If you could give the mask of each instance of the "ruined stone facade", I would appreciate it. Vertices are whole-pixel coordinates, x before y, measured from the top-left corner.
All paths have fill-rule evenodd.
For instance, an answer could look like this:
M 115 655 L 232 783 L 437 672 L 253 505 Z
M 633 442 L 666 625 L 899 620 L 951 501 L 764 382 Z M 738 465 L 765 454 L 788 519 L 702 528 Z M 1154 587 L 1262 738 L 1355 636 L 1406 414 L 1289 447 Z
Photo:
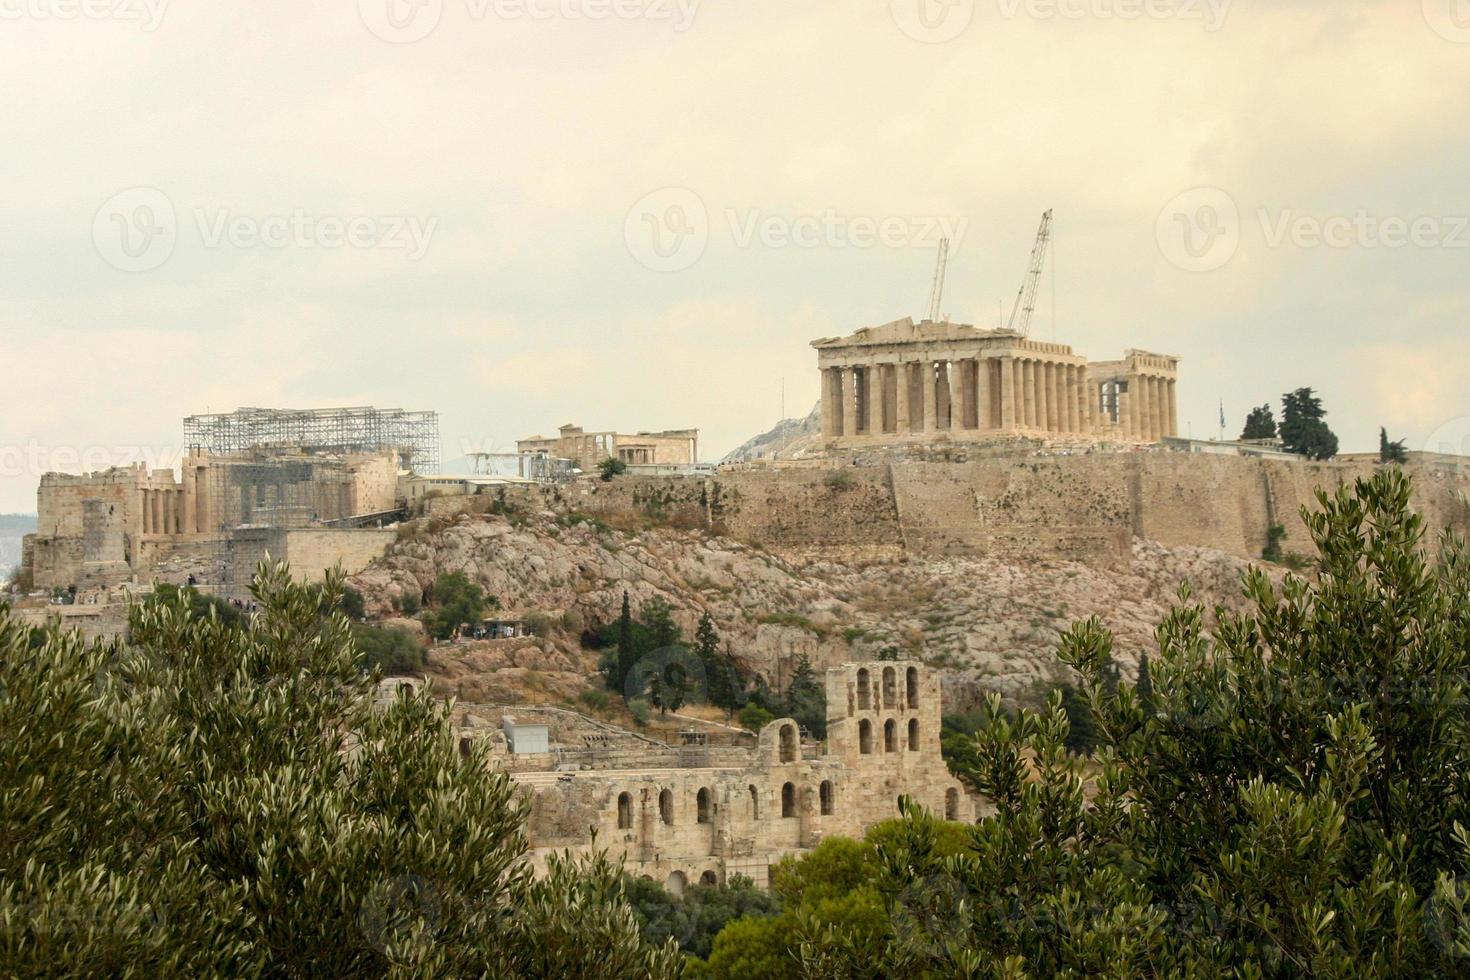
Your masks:
M 981 330 L 969 325 L 907 319 L 860 330 L 848 337 L 814 340 L 822 382 L 821 408 L 823 441 L 833 448 L 851 448 L 903 442 L 978 441 L 1003 437 L 1028 437 L 1059 441 L 1154 442 L 1177 433 L 1178 357 L 1131 350 L 1118 362 L 1090 362 L 1066 345 L 1033 340 L 1007 330 Z
M 556 437 L 549 438 L 538 435 L 517 442 L 518 452 L 522 454 L 543 455 L 569 460 L 585 472 L 592 472 L 606 459 L 615 458 L 629 465 L 644 465 L 692 466 L 698 460 L 698 429 L 691 429 L 629 434 L 613 432 L 586 432 L 581 427 L 568 424 L 560 427 Z
M 545 756 L 495 754 L 531 802 L 529 825 L 532 861 L 540 867 L 551 852 L 604 848 L 625 859 L 629 873 L 650 877 L 678 892 L 686 884 L 723 882 L 737 873 L 766 886 L 770 866 L 785 855 L 807 851 L 831 835 L 860 838 L 870 826 L 898 815 L 898 800 L 906 796 L 947 819 L 970 821 L 975 817 L 974 803 L 948 771 L 940 752 L 941 711 L 939 681 L 916 661 L 848 663 L 825 672 L 829 735 L 824 747 L 803 742 L 795 721 L 781 718 L 763 727 L 755 747 L 695 747 L 598 755 L 577 747 L 556 747 Z
M 262 450 L 245 455 L 221 456 L 192 451 L 183 460 L 180 475 L 168 469 L 149 470 L 141 464 L 82 475 L 47 473 L 39 483 L 37 532 L 30 546 L 30 560 L 36 588 L 109 588 L 174 557 L 231 557 L 237 544 L 245 553 L 287 558 L 286 535 L 360 515 L 391 511 L 399 501 L 397 459 L 392 452 L 334 457 L 314 456 L 282 450 Z M 318 566 L 333 540 L 345 546 L 344 556 L 356 555 L 362 543 L 338 536 L 323 541 L 300 539 L 303 561 Z M 386 544 L 380 533 L 370 543 L 377 556 Z

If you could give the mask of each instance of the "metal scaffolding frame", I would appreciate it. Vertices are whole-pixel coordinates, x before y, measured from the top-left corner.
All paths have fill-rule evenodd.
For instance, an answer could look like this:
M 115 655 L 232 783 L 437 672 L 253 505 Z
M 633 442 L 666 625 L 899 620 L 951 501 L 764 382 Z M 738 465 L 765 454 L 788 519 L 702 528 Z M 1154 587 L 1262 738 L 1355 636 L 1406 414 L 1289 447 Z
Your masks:
M 439 433 L 437 413 L 363 407 L 304 410 L 241 408 L 232 413 L 190 416 L 184 419 L 185 443 L 189 449 L 223 455 L 237 455 L 261 448 L 297 449 L 309 453 L 343 454 L 399 450 L 401 467 L 429 475 L 439 470 Z

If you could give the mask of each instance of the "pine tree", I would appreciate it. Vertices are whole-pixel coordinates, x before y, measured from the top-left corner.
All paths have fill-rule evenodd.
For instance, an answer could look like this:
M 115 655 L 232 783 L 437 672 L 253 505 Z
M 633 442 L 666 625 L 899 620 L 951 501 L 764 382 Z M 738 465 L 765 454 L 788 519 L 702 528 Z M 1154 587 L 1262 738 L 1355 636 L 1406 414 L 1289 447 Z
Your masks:
M 1390 441 L 1387 435 L 1386 428 L 1380 427 L 1379 460 L 1381 464 L 1407 462 L 1407 454 L 1403 440 Z
M 1283 419 L 1279 430 L 1285 451 L 1319 460 L 1329 459 L 1337 454 L 1339 442 L 1325 422 L 1326 413 L 1321 400 L 1309 386 L 1283 395 Z
M 719 637 L 711 618 L 706 611 L 701 617 L 696 631 L 695 648 L 705 680 L 704 698 L 705 702 L 711 704 L 715 703 L 714 687 L 719 683 L 718 677 L 721 666 L 719 662 Z
M 634 634 L 629 595 L 625 590 L 623 598 L 617 633 L 617 664 L 614 678 L 610 678 L 612 689 L 623 690 L 638 658 L 638 652 Z
M 1098 744 L 1098 731 L 1090 703 L 1076 685 L 1069 681 L 1064 681 L 1059 686 L 1061 693 L 1061 705 L 1070 727 L 1065 741 L 1065 747 L 1073 753 L 1090 756 Z
M 1241 440 L 1268 440 L 1277 438 L 1277 425 L 1270 405 L 1266 404 L 1251 410 L 1247 417 L 1244 429 L 1241 436 Z

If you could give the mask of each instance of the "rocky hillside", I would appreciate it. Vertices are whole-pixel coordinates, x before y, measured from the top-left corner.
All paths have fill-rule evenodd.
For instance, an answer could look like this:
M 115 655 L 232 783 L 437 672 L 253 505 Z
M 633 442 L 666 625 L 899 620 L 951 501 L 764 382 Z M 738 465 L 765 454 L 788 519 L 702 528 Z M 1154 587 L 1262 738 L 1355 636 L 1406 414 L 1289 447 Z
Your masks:
M 1097 615 L 1116 633 L 1119 660 L 1130 673 L 1140 651 L 1153 648 L 1152 632 L 1184 580 L 1207 605 L 1239 603 L 1238 576 L 1248 563 L 1218 552 L 1135 542 L 1130 568 L 1102 568 L 1060 560 L 1015 565 L 992 559 L 922 558 L 855 564 L 820 561 L 799 565 L 729 539 L 670 529 L 621 531 L 587 520 L 547 514 L 467 515 L 448 521 L 410 524 L 386 558 L 352 579 L 367 599 L 370 615 L 391 617 L 394 597 L 424 591 L 441 572 L 463 571 L 514 615 L 543 617 L 561 625 L 540 652 L 524 648 L 511 666 L 523 670 L 543 660 L 548 672 L 591 671 L 593 660 L 578 648 L 582 626 L 615 619 L 626 590 L 635 609 L 657 595 L 671 603 L 688 636 L 704 611 L 751 669 L 778 685 L 803 653 L 820 667 L 895 649 L 942 668 L 952 704 L 968 702 L 988 689 L 1019 697 L 1059 670 L 1053 653 L 1061 631 L 1076 619 Z
M 748 462 L 761 459 L 790 458 L 817 446 L 821 432 L 820 405 L 816 405 L 805 419 L 784 419 L 772 429 L 752 438 L 725 456 L 722 463 Z

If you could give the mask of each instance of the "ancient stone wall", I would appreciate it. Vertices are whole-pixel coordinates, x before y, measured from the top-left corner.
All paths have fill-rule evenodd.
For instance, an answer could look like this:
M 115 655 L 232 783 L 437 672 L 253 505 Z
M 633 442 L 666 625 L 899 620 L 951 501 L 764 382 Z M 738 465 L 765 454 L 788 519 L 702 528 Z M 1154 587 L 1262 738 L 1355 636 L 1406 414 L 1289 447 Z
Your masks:
M 708 528 L 792 558 L 856 559 L 904 554 L 979 555 L 1019 560 L 1073 559 L 1095 563 L 1126 563 L 1134 536 L 1166 544 L 1208 547 L 1246 558 L 1260 557 L 1272 523 L 1286 528 L 1282 549 L 1306 554 L 1313 550 L 1300 511 L 1316 508 L 1315 489 L 1332 489 L 1375 471 L 1369 462 L 1321 463 L 1151 451 L 991 456 L 966 462 L 904 461 L 824 468 L 736 469 L 707 478 L 624 477 L 549 489 L 513 487 L 504 498 L 517 506 L 583 512 L 606 518 L 635 513 L 677 526 Z M 1470 514 L 1455 494 L 1470 492 L 1470 471 L 1414 463 L 1405 468 L 1415 479 L 1414 505 L 1434 528 L 1449 525 L 1470 531 Z M 489 509 L 490 497 L 435 501 L 435 516 Z
M 974 820 L 974 804 L 948 772 L 940 754 L 940 695 L 938 682 L 917 662 L 872 662 L 835 667 L 826 671 L 829 741 L 825 747 L 803 743 L 796 722 L 781 718 L 764 727 L 754 749 L 713 749 L 689 762 L 649 752 L 625 769 L 591 769 L 564 763 L 565 755 L 554 753 L 543 761 L 545 771 L 513 773 L 517 786 L 532 802 L 528 825 L 534 862 L 539 868 L 553 850 L 589 850 L 593 843 L 625 858 L 630 873 L 650 877 L 677 892 L 694 882 L 720 883 L 736 873 L 768 885 L 770 866 L 785 855 L 811 849 L 828 836 L 860 837 L 874 824 L 898 815 L 898 799 L 908 797 L 949 819 Z

